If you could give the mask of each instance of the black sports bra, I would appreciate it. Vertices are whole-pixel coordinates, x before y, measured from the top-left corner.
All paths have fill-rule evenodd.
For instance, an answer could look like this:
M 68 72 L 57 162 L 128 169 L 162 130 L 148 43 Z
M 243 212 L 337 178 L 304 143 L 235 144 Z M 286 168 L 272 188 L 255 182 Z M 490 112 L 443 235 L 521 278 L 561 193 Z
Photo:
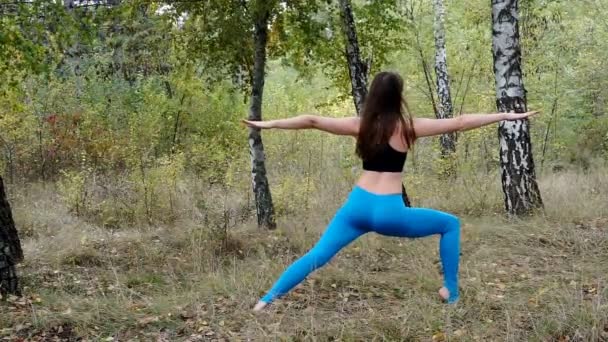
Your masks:
M 394 149 L 390 144 L 386 143 L 378 152 L 372 159 L 363 160 L 363 169 L 368 171 L 387 172 L 402 172 L 407 156 L 407 152 L 401 152 Z

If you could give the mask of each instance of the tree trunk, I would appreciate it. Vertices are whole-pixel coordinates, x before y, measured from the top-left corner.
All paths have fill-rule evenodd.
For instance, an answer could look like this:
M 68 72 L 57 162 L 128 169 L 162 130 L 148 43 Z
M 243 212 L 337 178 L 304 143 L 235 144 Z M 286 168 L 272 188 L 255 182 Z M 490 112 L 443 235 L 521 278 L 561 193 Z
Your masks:
M 12 216 L 10 205 L 6 197 L 3 181 L 0 176 L 0 293 L 4 296 L 8 294 L 20 295 L 20 289 L 16 272 L 15 265 L 19 262 L 23 260 L 23 255 L 18 234 Z
M 340 11 L 343 22 L 343 28 L 346 40 L 346 57 L 349 69 L 349 74 L 351 82 L 352 93 L 357 115 L 361 114 L 364 101 L 367 94 L 367 79 L 369 71 L 366 64 L 362 62 L 352 8 L 350 0 L 340 0 Z M 402 184 L 402 194 L 403 200 L 406 206 L 410 207 L 410 201 L 404 186 Z
M 529 120 L 501 121 L 498 129 L 500 148 L 501 175 L 506 211 L 512 215 L 528 214 L 534 209 L 543 205 L 536 179 L 529 129 Z M 521 68 L 521 51 L 519 43 L 518 10 L 518 0 L 492 0 L 493 41 L 493 52 L 497 105 L 498 112 L 523 112 L 527 111 L 526 98 L 526 91 L 524 87 Z
M 445 45 L 444 12 L 443 0 L 433 0 L 435 12 L 434 27 L 435 51 L 435 67 L 437 90 L 439 104 L 437 112 L 437 118 L 441 119 L 446 118 L 451 118 L 453 114 L 453 110 L 449 84 L 449 76 L 447 66 L 447 57 Z M 455 133 L 447 133 L 440 136 L 441 152 L 443 157 L 447 156 L 455 152 Z
M 277 228 L 274 215 L 274 209 L 265 167 L 265 155 L 260 130 L 256 129 L 250 128 L 248 137 L 252 167 L 252 180 L 254 196 L 255 196 L 257 217 L 259 226 L 271 229 Z M 264 86 L 266 55 L 266 48 L 268 32 L 267 26 L 270 15 L 268 10 L 262 10 L 256 19 L 254 31 L 254 64 L 252 82 L 252 89 L 249 116 L 249 120 L 262 120 L 262 102 Z
M 364 100 L 367 94 L 367 78 L 368 72 L 366 64 L 362 61 L 360 53 L 359 46 L 351 3 L 350 0 L 340 0 L 339 2 L 341 11 L 340 11 L 343 22 L 343 28 L 346 40 L 345 45 L 345 52 L 348 65 L 352 89 L 353 98 L 356 110 L 358 114 L 361 112 Z

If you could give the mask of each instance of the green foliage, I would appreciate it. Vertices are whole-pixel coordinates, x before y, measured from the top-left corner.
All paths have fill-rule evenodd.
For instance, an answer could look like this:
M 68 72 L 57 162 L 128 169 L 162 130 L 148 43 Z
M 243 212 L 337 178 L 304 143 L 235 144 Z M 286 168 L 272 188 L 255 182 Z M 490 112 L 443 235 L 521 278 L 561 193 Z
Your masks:
M 608 117 L 603 117 L 599 119 L 590 120 L 582 125 L 576 130 L 579 134 L 579 137 L 574 145 L 568 146 L 566 154 L 569 162 L 577 166 L 580 166 L 587 170 L 597 159 L 602 159 L 608 162 Z
M 276 48 L 272 56 L 276 58 L 281 57 L 284 63 L 295 68 L 305 77 L 311 77 L 320 71 L 332 81 L 332 85 L 339 89 L 340 101 L 350 95 L 350 82 L 347 62 L 344 55 L 345 47 L 342 21 L 338 4 L 334 1 L 325 2 L 319 1 L 297 10 L 286 11 L 278 17 L 275 27 L 274 40 Z M 398 47 L 404 45 L 404 29 L 406 25 L 401 8 L 395 1 L 353 2 L 355 21 L 362 58 L 372 67 L 369 71 L 371 75 L 381 70 L 387 62 L 391 53 Z
M 88 172 L 84 171 L 73 171 L 69 172 L 67 171 L 63 172 L 63 178 L 58 183 L 58 189 L 66 204 L 76 215 L 82 215 L 88 211 L 88 197 L 87 188 Z
M 52 72 L 54 67 L 60 62 L 68 46 L 75 42 L 79 31 L 74 17 L 67 12 L 60 2 L 35 0 L 31 2 L 22 2 L 18 4 L 8 13 L 4 13 L 0 18 L 0 76 L 15 85 L 22 75 L 19 71 L 25 71 L 35 73 Z M 86 15 L 81 15 L 79 19 L 83 24 L 90 18 Z
M 275 208 L 277 215 L 284 216 L 290 215 L 302 210 L 309 210 L 311 203 L 313 194 L 316 193 L 316 188 L 315 181 L 309 176 L 290 176 L 288 175 L 281 178 L 281 182 L 273 187 L 273 196 L 276 200 L 276 204 Z
M 179 37 L 178 44 L 189 59 L 197 61 L 205 69 L 203 75 L 210 81 L 217 81 L 225 78 L 226 74 L 231 75 L 242 71 L 241 67 L 246 70 L 246 77 L 250 76 L 253 65 L 253 28 L 252 17 L 248 14 L 245 6 L 240 1 L 208 1 L 204 2 L 176 2 L 176 13 L 180 14 L 184 11 L 188 11 L 189 17 L 184 26 L 184 33 Z

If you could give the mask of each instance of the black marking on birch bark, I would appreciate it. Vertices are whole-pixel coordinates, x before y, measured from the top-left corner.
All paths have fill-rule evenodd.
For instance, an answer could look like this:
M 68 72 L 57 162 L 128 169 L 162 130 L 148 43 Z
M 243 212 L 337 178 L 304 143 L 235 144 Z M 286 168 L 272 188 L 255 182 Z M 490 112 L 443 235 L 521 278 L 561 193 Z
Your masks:
M 542 201 L 536 179 L 528 119 L 516 121 L 504 121 L 499 124 L 498 132 L 500 147 L 501 178 L 506 210 L 509 214 L 518 215 L 530 213 L 534 208 L 542 207 Z M 496 92 L 496 104 L 499 112 L 523 112 L 527 111 L 526 100 L 526 92 L 523 82 L 521 68 L 521 52 L 519 42 L 519 34 L 517 10 L 518 0 L 494 0 L 492 4 L 493 34 L 493 52 Z
M 346 38 L 345 47 L 345 52 L 348 65 L 352 89 L 353 98 L 356 110 L 358 114 L 361 112 L 365 98 L 367 94 L 367 77 L 368 73 L 367 66 L 362 60 L 359 47 L 355 24 L 350 0 L 339 0 L 343 24 L 343 30 Z
M 248 137 L 252 169 L 252 186 L 256 203 L 256 212 L 259 226 L 271 229 L 276 228 L 272 198 L 266 173 L 264 149 L 259 129 L 249 129 Z M 251 101 L 249 115 L 249 120 L 262 120 L 262 101 L 263 97 L 266 55 L 266 48 L 268 32 L 267 26 L 270 15 L 269 11 L 264 11 L 255 22 L 254 35 L 254 66 L 253 71 Z
M 446 118 L 450 118 L 453 114 L 453 110 L 449 85 L 449 77 L 447 63 L 447 55 L 445 45 L 444 12 L 443 0 L 434 0 L 433 3 L 435 10 L 434 30 L 435 46 L 435 67 L 437 90 L 439 105 L 437 109 L 437 117 L 441 119 Z M 455 152 L 455 142 L 456 140 L 455 133 L 442 134 L 440 138 L 441 152 L 444 157 L 449 155 Z
M 12 216 L 10 205 L 7 199 L 2 178 L 0 176 L 0 293 L 3 295 L 9 294 L 20 295 L 20 289 L 15 267 L 17 263 L 23 260 L 23 253 L 18 235 Z

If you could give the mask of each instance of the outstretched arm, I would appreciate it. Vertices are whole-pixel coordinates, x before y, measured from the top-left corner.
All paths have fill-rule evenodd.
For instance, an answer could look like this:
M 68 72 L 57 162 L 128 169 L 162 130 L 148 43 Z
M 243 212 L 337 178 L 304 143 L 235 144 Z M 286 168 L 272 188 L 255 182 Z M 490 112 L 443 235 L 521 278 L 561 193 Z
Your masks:
M 314 115 L 301 115 L 291 118 L 274 120 L 260 121 L 242 120 L 246 125 L 253 128 L 266 129 L 316 129 L 338 135 L 346 135 L 357 136 L 359 129 L 359 118 L 355 117 L 343 118 L 333 118 Z
M 520 113 L 506 113 L 484 114 L 464 114 L 454 118 L 444 119 L 413 118 L 415 132 L 417 137 L 433 136 L 458 131 L 464 131 L 484 126 L 504 120 L 520 120 L 539 113 L 538 111 L 530 111 L 532 112 Z

